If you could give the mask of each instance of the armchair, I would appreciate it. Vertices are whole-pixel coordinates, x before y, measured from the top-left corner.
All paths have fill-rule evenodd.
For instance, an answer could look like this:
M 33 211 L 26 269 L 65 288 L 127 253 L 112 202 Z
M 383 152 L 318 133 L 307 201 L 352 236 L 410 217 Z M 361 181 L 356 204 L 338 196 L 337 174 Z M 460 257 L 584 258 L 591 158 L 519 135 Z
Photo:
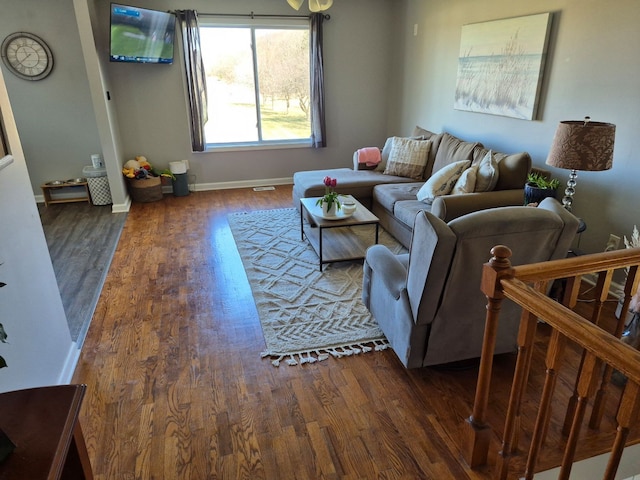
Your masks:
M 519 206 L 494 208 L 470 213 L 446 223 L 429 212 L 421 211 L 416 216 L 409 253 L 396 256 L 381 244 L 368 248 L 364 265 L 362 300 L 377 321 L 399 359 L 408 369 L 480 357 L 484 331 L 486 299 L 480 289 L 482 266 L 489 259 L 491 248 L 501 243 L 513 249 L 512 264 L 516 265 L 564 258 L 569 250 L 578 228 L 578 219 L 562 207 L 556 199 L 548 198 L 541 202 L 538 208 Z M 511 352 L 516 350 L 520 310 L 516 304 L 505 300 L 502 307 L 501 319 L 495 350 L 495 354 Z

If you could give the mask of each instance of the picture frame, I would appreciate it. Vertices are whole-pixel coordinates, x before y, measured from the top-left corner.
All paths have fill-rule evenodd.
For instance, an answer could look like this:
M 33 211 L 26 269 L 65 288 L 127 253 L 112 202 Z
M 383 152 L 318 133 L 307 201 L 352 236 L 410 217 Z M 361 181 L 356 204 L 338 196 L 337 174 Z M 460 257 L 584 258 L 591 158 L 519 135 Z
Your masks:
M 464 25 L 462 26 L 457 75 L 454 108 L 458 110 L 497 115 L 520 119 L 531 120 L 536 119 L 552 20 L 551 12 Z

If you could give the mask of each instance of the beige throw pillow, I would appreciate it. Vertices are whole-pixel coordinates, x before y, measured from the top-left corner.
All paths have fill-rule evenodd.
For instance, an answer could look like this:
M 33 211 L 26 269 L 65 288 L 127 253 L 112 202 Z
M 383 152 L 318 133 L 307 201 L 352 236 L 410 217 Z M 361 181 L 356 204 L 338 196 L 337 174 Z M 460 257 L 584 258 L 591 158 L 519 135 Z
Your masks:
M 495 187 L 498 181 L 498 175 L 499 173 L 497 161 L 494 156 L 491 150 L 489 150 L 483 159 L 478 165 L 478 169 L 476 178 L 476 182 L 474 192 L 481 192 L 492 191 Z
M 389 137 L 386 141 L 381 152 L 381 161 L 374 170 L 384 173 L 386 169 L 387 164 L 393 144 L 393 139 L 396 137 Z M 424 136 L 418 135 L 416 136 L 406 137 L 415 140 L 425 140 Z
M 465 160 L 456 162 L 444 167 L 432 175 L 424 185 L 420 189 L 417 194 L 417 200 L 429 203 L 433 201 L 436 196 L 446 195 L 450 193 L 458 180 L 463 173 L 471 164 L 471 160 Z
M 427 162 L 430 145 L 430 141 L 417 140 L 401 137 L 393 137 L 392 144 L 384 174 L 400 176 L 421 180 Z
M 476 166 L 472 166 L 465 170 L 456 182 L 451 192 L 452 195 L 457 194 L 471 193 L 474 192 L 476 182 L 478 167 Z

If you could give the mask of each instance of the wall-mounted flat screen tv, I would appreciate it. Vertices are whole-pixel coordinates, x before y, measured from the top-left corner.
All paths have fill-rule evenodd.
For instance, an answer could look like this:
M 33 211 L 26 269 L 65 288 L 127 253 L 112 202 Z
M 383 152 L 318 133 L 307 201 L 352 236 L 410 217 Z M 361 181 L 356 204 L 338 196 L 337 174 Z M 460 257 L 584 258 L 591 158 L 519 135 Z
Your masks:
M 110 17 L 110 60 L 114 62 L 157 63 L 169 64 L 173 62 L 174 51 L 175 15 L 171 13 L 112 3 Z

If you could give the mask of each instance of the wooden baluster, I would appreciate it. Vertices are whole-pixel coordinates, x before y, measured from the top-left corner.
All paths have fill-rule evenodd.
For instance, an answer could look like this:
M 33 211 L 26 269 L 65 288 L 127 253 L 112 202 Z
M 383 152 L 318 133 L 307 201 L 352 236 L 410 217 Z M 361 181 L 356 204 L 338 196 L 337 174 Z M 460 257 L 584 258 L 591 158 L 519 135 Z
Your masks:
M 553 330 L 550 340 L 545 361 L 546 365 L 546 376 L 535 425 L 533 433 L 525 470 L 525 479 L 529 480 L 534 478 L 534 469 L 536 464 L 539 451 L 541 449 L 548 427 L 551 410 L 551 401 L 555 388 L 557 376 L 557 372 L 560 365 L 566 340 L 557 330 Z
M 566 279 L 566 283 L 564 293 L 562 300 L 562 304 L 568 308 L 573 309 L 576 305 L 580 287 L 581 285 L 582 276 L 579 275 L 574 277 L 570 277 Z
M 517 448 L 517 443 L 519 438 L 520 420 L 520 409 L 521 401 L 527 382 L 531 360 L 532 348 L 537 328 L 538 319 L 528 311 L 523 310 L 518 337 L 518 352 L 516 364 L 503 435 L 502 447 L 498 454 L 496 465 L 496 478 L 503 480 L 507 479 L 510 458 Z
M 600 318 L 604 300 L 607 298 L 613 273 L 612 269 L 599 273 L 594 289 L 596 293 L 594 305 L 591 316 L 591 322 L 597 325 Z M 585 352 L 583 352 L 578 370 L 573 394 L 568 404 L 562 431 L 563 435 L 569 435 L 574 415 L 578 397 L 577 386 L 583 367 L 585 359 Z M 601 385 L 602 395 L 605 393 Z
M 638 384 L 630 382 L 626 386 L 623 394 L 617 416 L 618 424 L 616 436 L 605 472 L 604 477 L 605 480 L 614 480 L 624 449 L 630 426 L 636 423 L 640 406 L 639 388 Z
M 600 374 L 601 366 L 602 361 L 589 352 L 584 357 L 583 368 L 578 379 L 577 392 L 578 395 L 574 414 L 558 478 L 560 480 L 568 480 L 570 475 L 582 422 L 584 418 L 585 412 L 589 398 L 594 394 Z
M 606 403 L 606 396 L 613 373 L 614 369 L 607 364 L 605 367 L 600 387 L 596 395 L 589 423 L 589 427 L 595 429 L 599 428 L 603 416 Z M 624 328 L 626 313 L 632 294 L 634 283 L 637 288 L 637 278 L 636 280 L 637 267 L 632 267 L 633 271 L 630 269 L 625 286 L 625 299 L 623 302 L 623 308 L 620 314 L 620 318 L 617 323 L 612 334 L 618 338 L 622 335 Z
M 516 411 L 515 426 L 513 434 L 511 438 L 512 452 L 516 452 L 518 448 L 520 436 L 521 412 L 521 400 L 525 390 L 523 387 L 522 393 L 519 397 Z M 528 382 L 528 374 L 530 373 L 533 354 L 533 341 L 527 350 L 526 361 L 524 371 L 528 373 L 524 383 L 525 389 Z M 543 282 L 536 282 L 534 286 L 535 289 L 541 292 L 547 292 L 550 281 L 548 280 Z M 536 317 L 536 329 L 537 331 L 538 320 Z
M 488 451 L 491 434 L 491 429 L 486 420 L 494 351 L 496 340 L 499 314 L 503 298 L 500 282 L 502 278 L 513 276 L 510 260 L 512 253 L 508 247 L 499 245 L 491 249 L 492 258 L 484 265 L 481 283 L 481 290 L 486 295 L 488 302 L 486 307 L 487 311 L 477 385 L 472 414 L 467 420 L 469 440 L 466 459 L 469 466 L 473 468 L 487 463 Z
M 528 345 L 525 365 L 523 370 L 528 373 L 524 381 L 525 388 L 523 388 L 519 398 L 517 400 L 515 419 L 515 427 L 513 430 L 513 434 L 511 437 L 511 451 L 515 453 L 518 449 L 520 436 L 521 412 L 521 400 L 528 382 L 528 377 L 531 367 L 533 352 L 533 340 Z M 536 290 L 543 292 L 547 292 L 548 290 L 549 281 L 537 282 L 535 285 Z M 537 317 L 535 325 L 537 331 L 538 320 Z

